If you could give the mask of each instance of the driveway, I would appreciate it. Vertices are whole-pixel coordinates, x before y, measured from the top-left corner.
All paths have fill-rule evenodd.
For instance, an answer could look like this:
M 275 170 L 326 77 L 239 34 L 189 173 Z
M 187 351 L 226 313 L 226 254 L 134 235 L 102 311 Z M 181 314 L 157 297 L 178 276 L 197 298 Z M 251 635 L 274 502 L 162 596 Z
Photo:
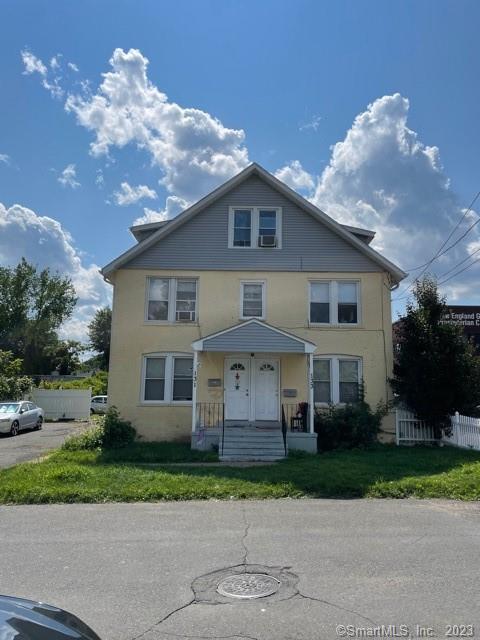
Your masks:
M 476 638 L 480 632 L 479 586 L 480 564 L 480 505 L 441 501 L 283 500 L 258 502 L 200 502 L 141 504 L 18 506 L 0 508 L 0 571 L 2 592 L 54 603 L 74 612 L 93 626 L 104 640 L 171 640 L 175 638 L 217 638 L 271 640 L 332 640 L 343 637 L 371 637 L 367 630 L 380 625 L 397 625 L 396 634 L 402 637 L 444 637 L 450 624 L 456 639 L 463 628 L 454 625 L 476 625 Z M 285 581 L 274 596 L 248 601 L 222 597 L 215 590 L 219 578 L 247 570 L 279 576 Z M 387 628 L 375 637 L 387 637 Z
M 59 447 L 70 434 L 81 430 L 88 426 L 88 422 L 72 422 L 48 422 L 43 425 L 43 429 L 39 431 L 21 431 L 19 435 L 15 437 L 0 435 L 0 468 L 4 468 L 39 457 L 46 451 Z

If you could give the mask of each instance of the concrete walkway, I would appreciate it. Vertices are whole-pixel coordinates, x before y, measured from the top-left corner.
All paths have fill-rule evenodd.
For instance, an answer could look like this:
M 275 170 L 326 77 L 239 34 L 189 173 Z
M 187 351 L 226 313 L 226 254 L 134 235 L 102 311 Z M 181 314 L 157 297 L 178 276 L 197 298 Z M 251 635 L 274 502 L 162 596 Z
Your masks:
M 0 507 L 0 591 L 54 603 L 78 614 L 95 629 L 104 640 L 165 640 L 175 638 L 217 638 L 271 640 L 310 640 L 348 637 L 347 624 L 366 629 L 379 625 L 407 625 L 410 637 L 418 637 L 417 625 L 432 628 L 437 637 L 445 637 L 446 625 L 474 624 L 480 633 L 479 585 L 480 567 L 480 505 L 445 501 L 283 500 L 258 502 L 200 502 L 141 504 L 22 506 Z M 199 576 L 241 565 L 254 565 L 297 576 L 286 600 L 273 597 L 246 602 L 236 601 L 215 605 L 197 601 L 191 587 Z

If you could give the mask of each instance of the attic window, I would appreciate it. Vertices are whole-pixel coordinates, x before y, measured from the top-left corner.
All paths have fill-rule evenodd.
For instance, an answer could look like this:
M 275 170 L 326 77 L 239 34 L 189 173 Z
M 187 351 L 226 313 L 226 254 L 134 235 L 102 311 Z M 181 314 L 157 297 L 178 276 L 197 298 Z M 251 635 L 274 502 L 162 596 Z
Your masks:
M 229 214 L 229 221 L 228 244 L 229 248 L 242 249 L 264 249 L 281 248 L 282 216 L 282 210 L 278 207 L 231 207 Z

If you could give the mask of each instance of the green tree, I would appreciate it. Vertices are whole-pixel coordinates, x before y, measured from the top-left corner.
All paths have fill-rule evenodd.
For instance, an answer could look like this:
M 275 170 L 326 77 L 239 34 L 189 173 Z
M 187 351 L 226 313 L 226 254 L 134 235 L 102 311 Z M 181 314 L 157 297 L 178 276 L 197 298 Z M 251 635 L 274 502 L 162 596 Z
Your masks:
M 14 357 L 12 353 L 8 351 L 0 351 L 0 401 L 4 401 L 19 400 L 23 398 L 24 394 L 31 389 L 33 382 L 29 377 L 21 375 L 22 367 L 22 360 Z
M 448 432 L 450 425 L 449 416 L 456 411 L 468 415 L 472 415 L 480 403 L 480 359 L 476 356 L 474 346 L 465 338 L 461 328 L 441 321 L 446 311 L 445 300 L 439 295 L 436 281 L 430 277 L 426 277 L 417 283 L 414 290 L 414 302 L 407 303 L 407 312 L 400 325 L 400 345 L 394 369 L 394 376 L 391 381 L 392 387 L 399 399 L 422 419 L 434 428 L 436 437 L 440 437 L 442 430 Z
M 100 357 L 101 368 L 107 371 L 109 366 L 110 348 L 111 333 L 112 311 L 108 306 L 97 310 L 94 317 L 88 326 L 88 333 L 92 350 L 98 353 Z
M 70 375 L 80 368 L 81 364 L 79 355 L 87 348 L 78 341 L 70 340 L 65 340 L 63 341 L 58 341 L 51 345 L 46 351 L 46 355 L 50 360 L 50 369 L 56 371 L 61 375 Z
M 48 268 L 38 271 L 36 267 L 23 258 L 16 267 L 0 267 L 0 349 L 11 351 L 15 357 L 23 357 L 23 371 L 27 373 L 44 373 L 52 370 L 49 353 L 58 341 L 57 330 L 63 322 L 72 315 L 77 299 L 73 285 L 70 278 L 51 272 Z

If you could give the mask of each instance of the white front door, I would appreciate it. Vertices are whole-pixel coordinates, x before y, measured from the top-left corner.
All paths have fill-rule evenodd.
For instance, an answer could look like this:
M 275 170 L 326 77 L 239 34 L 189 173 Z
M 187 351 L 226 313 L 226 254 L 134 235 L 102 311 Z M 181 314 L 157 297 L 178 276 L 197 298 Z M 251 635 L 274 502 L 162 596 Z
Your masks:
M 254 408 L 255 412 L 255 420 L 276 421 L 279 419 L 278 412 L 278 384 L 279 380 L 278 373 L 278 361 L 270 359 L 255 359 L 255 379 L 254 383 L 255 393 L 255 404 Z
M 250 358 L 227 358 L 225 361 L 225 419 L 230 420 L 248 421 L 250 418 Z
M 279 421 L 279 360 L 268 358 L 230 357 L 225 359 L 225 419 L 251 422 L 258 421 Z

